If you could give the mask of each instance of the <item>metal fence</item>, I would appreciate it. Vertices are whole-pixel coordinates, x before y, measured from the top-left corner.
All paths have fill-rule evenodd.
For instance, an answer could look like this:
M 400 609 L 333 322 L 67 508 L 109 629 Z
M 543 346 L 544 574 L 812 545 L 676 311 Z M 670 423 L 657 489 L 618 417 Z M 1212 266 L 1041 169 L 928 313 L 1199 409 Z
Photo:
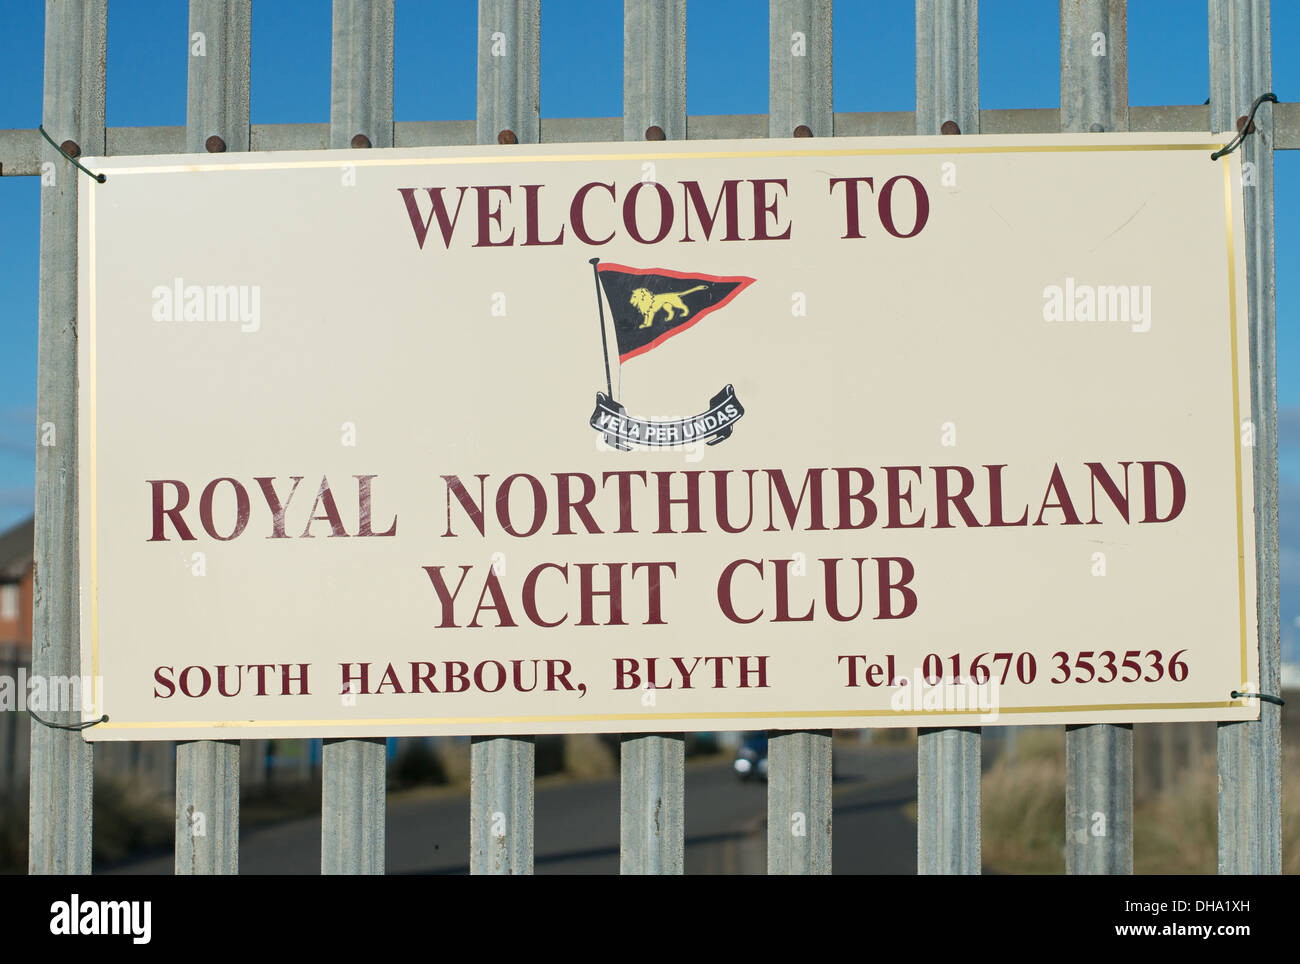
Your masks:
M 546 119 L 539 116 L 540 0 L 479 0 L 477 121 L 393 123 L 393 0 L 334 0 L 330 124 L 249 125 L 250 0 L 189 0 L 189 35 L 204 34 L 207 56 L 189 56 L 186 128 L 105 128 L 106 0 L 46 0 L 43 126 L 69 152 L 89 155 L 518 143 L 695 138 L 1123 131 L 1232 130 L 1271 83 L 1268 0 L 1209 0 L 1210 102 L 1205 106 L 1129 107 L 1125 0 L 1060 0 L 1061 110 L 979 110 L 977 0 L 916 0 L 916 112 L 835 114 L 832 106 L 832 0 L 770 0 L 770 109 L 764 116 L 686 116 L 686 0 L 624 0 L 624 114 L 618 119 Z M 51 183 L 42 178 L 39 319 L 38 423 L 54 423 L 59 444 L 36 448 L 36 579 L 34 672 L 75 676 L 79 670 L 76 462 L 76 177 L 61 175 Z M 1279 692 L 1279 651 L 1273 197 L 1273 150 L 1300 148 L 1300 109 L 1265 104 L 1255 118 L 1259 133 L 1245 141 L 1245 206 L 1250 324 L 1261 692 Z M 1105 724 L 1067 728 L 1066 855 L 1070 873 L 1131 873 L 1133 865 L 1133 729 Z M 1281 865 L 1280 710 L 1264 703 L 1260 721 L 1218 726 L 1220 873 L 1278 873 Z M 923 873 L 979 873 L 980 869 L 980 729 L 922 729 L 918 753 L 918 870 Z M 770 750 L 768 868 L 771 873 L 828 873 L 831 868 L 831 735 L 824 730 L 773 734 Z M 621 746 L 621 868 L 624 873 L 681 873 L 684 865 L 684 739 L 679 735 L 626 735 Z M 34 725 L 31 733 L 30 872 L 87 874 L 91 869 L 92 748 L 77 734 Z M 521 736 L 474 738 L 472 751 L 471 868 L 476 873 L 530 873 L 533 868 L 534 740 Z M 195 741 L 179 745 L 176 760 L 176 873 L 236 873 L 239 865 L 239 742 Z M 385 744 L 379 739 L 327 740 L 324 750 L 322 872 L 383 873 L 385 849 Z M 0 131 L 0 172 L 34 176 L 67 164 L 34 130 Z M 207 835 L 191 834 L 187 814 L 205 813 Z M 806 836 L 787 832 L 795 811 L 806 814 Z M 804 55 L 792 56 L 794 34 L 803 35 Z

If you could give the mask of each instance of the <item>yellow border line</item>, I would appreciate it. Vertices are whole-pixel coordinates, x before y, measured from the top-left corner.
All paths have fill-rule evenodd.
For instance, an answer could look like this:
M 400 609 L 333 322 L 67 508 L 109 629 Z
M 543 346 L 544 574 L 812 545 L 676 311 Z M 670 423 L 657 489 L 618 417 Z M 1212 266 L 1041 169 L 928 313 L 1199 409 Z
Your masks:
M 686 158 L 773 157 L 1137 151 L 1158 150 L 1218 150 L 1222 144 L 1064 145 L 803 151 L 675 152 L 671 153 L 461 157 L 353 160 L 345 162 L 357 166 L 414 166 L 450 164 L 581 161 L 624 157 Z M 948 715 L 988 715 L 976 710 L 868 710 L 864 711 L 730 712 L 675 714 L 628 714 L 581 716 L 462 717 L 346 721 L 330 720 L 282 721 L 219 721 L 124 723 L 100 723 L 96 729 L 283 726 L 364 726 L 475 723 L 558 722 L 676 719 L 740 719 L 770 717 L 799 718 L 853 717 L 901 715 L 917 719 Z M 1244 514 L 1242 491 L 1235 265 L 1230 162 L 1224 156 L 1224 172 L 1234 426 L 1233 430 L 1238 538 L 1238 580 L 1242 684 L 1248 682 L 1247 615 L 1245 593 Z M 87 316 L 90 363 L 90 451 L 91 641 L 93 677 L 99 678 L 97 514 L 97 452 L 95 322 L 95 191 L 91 191 L 88 209 L 89 302 Z M 1108 712 L 1172 709 L 1244 708 L 1248 700 L 1244 699 L 1213 702 L 998 708 L 998 714 Z M 115 175 L 129 174 L 340 167 L 337 161 L 110 168 Z
M 657 151 L 568 154 L 501 154 L 422 158 L 358 158 L 341 153 L 337 161 L 257 161 L 251 162 L 175 164 L 114 168 L 110 165 L 104 169 L 115 175 L 253 171 L 320 168 L 337 169 L 342 166 L 362 167 L 488 165 L 533 164 L 625 159 L 629 161 L 643 160 L 830 157 L 1042 153 L 1065 152 L 1203 151 L 1214 152 L 1224 145 L 1215 143 L 1164 144 L 1052 145 L 967 146 L 863 149 L 851 148 L 812 150 L 771 149 L 746 151 Z
M 1233 223 L 1233 198 L 1230 164 L 1226 155 L 1223 160 L 1225 203 L 1226 252 L 1227 256 L 1231 362 L 1232 370 L 1233 442 L 1236 487 L 1239 615 L 1241 646 L 1241 677 L 1244 687 L 1248 681 L 1248 654 L 1245 579 L 1244 518 L 1242 477 L 1241 428 L 1238 367 L 1239 363 L 1236 300 L 1235 256 Z
M 764 718 L 851 718 L 897 716 L 922 720 L 928 717 L 957 715 L 982 716 L 1006 714 L 1112 712 L 1144 710 L 1239 708 L 1244 705 L 1244 700 L 1188 703 L 1108 704 L 1065 706 L 993 708 L 987 711 L 978 708 L 933 710 L 869 710 L 769 711 L 731 711 L 645 714 L 637 713 L 619 714 L 443 717 L 415 718 L 295 720 L 106 722 L 95 726 L 96 730 L 219 727 L 248 727 L 329 726 L 333 727 L 392 726 L 434 724 L 486 724 L 603 721 L 745 719 Z
M 92 188 L 88 192 L 87 213 L 89 242 L 87 255 L 88 271 L 88 300 L 86 324 L 87 349 L 89 360 L 88 382 L 90 442 L 89 447 L 90 476 L 89 507 L 90 598 L 92 651 L 91 667 L 92 687 L 100 677 L 98 642 L 98 524 L 97 501 L 97 402 L 96 301 L 97 279 L 96 252 L 96 189 Z M 101 694 L 95 693 L 96 698 L 92 703 L 92 708 L 100 708 Z

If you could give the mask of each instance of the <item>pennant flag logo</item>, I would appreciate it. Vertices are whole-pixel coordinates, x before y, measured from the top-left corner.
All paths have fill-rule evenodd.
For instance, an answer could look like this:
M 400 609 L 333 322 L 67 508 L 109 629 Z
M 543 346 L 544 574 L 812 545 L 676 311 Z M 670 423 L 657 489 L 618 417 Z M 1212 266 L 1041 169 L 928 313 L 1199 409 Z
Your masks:
M 690 328 L 705 316 L 729 303 L 755 279 L 745 277 L 722 277 L 700 274 L 690 274 L 664 269 L 639 269 L 611 263 L 597 265 L 597 273 L 610 308 L 618 349 L 619 361 L 623 362 L 649 351 L 670 338 Z
M 608 301 L 620 364 L 647 352 L 696 324 L 706 315 L 727 305 L 756 279 L 739 276 L 725 277 L 659 268 L 644 269 L 590 259 L 595 273 L 602 348 L 604 352 L 607 393 L 598 392 L 596 407 L 588 423 L 614 448 L 627 451 L 635 444 L 669 448 L 703 440 L 710 446 L 727 439 L 744 411 L 730 384 L 712 396 L 706 411 L 687 419 L 657 420 L 631 417 L 613 396 L 604 308 Z

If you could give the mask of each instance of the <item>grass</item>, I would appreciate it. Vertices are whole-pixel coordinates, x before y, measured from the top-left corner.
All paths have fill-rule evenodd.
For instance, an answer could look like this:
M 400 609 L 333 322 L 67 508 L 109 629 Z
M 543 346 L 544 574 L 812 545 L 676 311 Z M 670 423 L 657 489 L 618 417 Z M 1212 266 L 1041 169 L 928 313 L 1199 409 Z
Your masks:
M 1060 728 L 1035 728 L 1022 731 L 1015 759 L 999 759 L 984 774 L 982 782 L 982 848 L 985 868 L 992 872 L 1014 874 L 1056 874 L 1065 873 L 1065 761 L 1064 738 Z M 1138 874 L 1214 874 L 1217 870 L 1217 766 L 1212 753 L 1198 769 L 1186 771 L 1174 786 L 1134 806 L 1134 871 Z M 1300 814 L 1294 797 L 1300 778 L 1300 748 L 1283 747 L 1283 873 L 1300 873 Z
M 1056 874 L 1065 873 L 1064 832 L 1065 792 L 1064 738 L 1062 728 L 1035 727 L 1022 730 L 1017 737 L 1016 756 L 1012 759 L 1000 758 L 984 773 L 981 787 L 982 839 L 983 866 L 997 873 Z

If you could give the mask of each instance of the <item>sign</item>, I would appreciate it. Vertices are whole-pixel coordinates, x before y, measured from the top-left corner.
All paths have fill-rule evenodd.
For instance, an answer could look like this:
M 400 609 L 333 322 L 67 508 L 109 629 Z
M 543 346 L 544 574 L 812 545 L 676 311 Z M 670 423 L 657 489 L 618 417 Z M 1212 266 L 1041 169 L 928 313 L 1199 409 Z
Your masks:
M 1067 723 L 1258 718 L 1258 689 L 1247 318 L 1239 154 L 1209 160 L 1225 138 L 1161 134 L 599 144 L 105 158 L 89 164 L 108 181 L 80 184 L 80 524 L 83 662 L 97 689 L 90 740 L 591 732 Z

